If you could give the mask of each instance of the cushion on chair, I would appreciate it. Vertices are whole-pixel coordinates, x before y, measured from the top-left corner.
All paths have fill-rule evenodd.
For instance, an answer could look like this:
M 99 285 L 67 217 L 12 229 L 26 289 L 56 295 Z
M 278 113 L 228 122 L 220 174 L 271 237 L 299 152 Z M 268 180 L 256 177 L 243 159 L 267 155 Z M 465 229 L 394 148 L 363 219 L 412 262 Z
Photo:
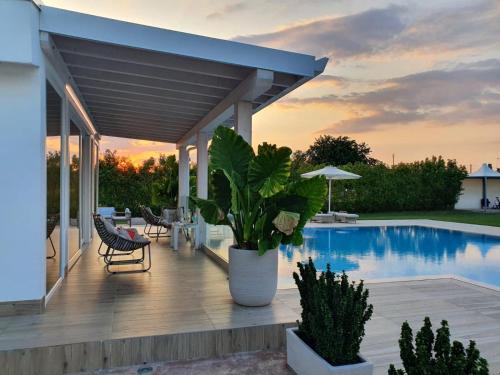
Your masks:
M 107 231 L 110 233 L 117 235 L 119 234 L 118 230 L 107 220 L 101 217 L 100 218 L 100 219 L 103 223 Z
M 132 241 L 135 236 L 135 233 L 132 237 L 128 230 L 121 227 L 119 227 L 117 228 L 118 236 L 127 240 Z

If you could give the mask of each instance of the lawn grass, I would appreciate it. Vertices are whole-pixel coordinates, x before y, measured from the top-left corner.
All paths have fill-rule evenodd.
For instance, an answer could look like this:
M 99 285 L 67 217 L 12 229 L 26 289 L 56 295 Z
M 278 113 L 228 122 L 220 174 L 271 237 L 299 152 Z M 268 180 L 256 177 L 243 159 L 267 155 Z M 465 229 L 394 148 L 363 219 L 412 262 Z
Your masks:
M 415 219 L 424 219 L 439 220 L 443 221 L 464 223 L 494 226 L 500 227 L 500 212 L 496 213 L 485 213 L 460 210 L 450 210 L 448 211 L 418 211 L 396 212 L 372 213 L 364 213 L 360 214 L 360 220 L 382 220 Z

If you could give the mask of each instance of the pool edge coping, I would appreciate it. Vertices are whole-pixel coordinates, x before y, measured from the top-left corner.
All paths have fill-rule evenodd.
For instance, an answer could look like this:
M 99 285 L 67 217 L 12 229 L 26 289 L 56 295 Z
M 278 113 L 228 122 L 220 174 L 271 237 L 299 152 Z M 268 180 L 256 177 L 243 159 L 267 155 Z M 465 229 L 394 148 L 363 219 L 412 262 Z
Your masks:
M 440 221 L 427 219 L 403 219 L 399 220 L 366 220 L 366 225 L 362 225 L 358 222 L 354 223 L 313 223 L 309 222 L 306 227 L 313 228 L 338 228 L 367 227 L 402 226 L 416 226 L 462 232 L 471 234 L 491 236 L 500 238 L 500 231 L 500 227 L 487 226 L 483 225 Z M 445 274 L 443 275 L 424 275 L 395 278 L 369 279 L 363 280 L 365 284 L 378 284 L 396 282 L 404 282 L 447 279 L 458 281 L 475 286 L 491 290 L 495 292 L 500 292 L 500 287 L 490 284 L 474 280 L 455 274 Z M 228 260 L 207 246 L 203 246 L 203 252 L 213 261 L 228 274 Z M 472 230 L 481 228 L 467 228 L 461 229 L 447 227 L 455 225 L 484 227 L 487 229 L 493 229 L 499 232 L 498 234 L 492 234 Z M 296 289 L 296 287 L 286 287 L 282 288 L 278 288 L 278 290 L 287 290 Z M 439 224 L 446 224 L 446 227 L 440 227 Z M 434 227 L 432 224 L 438 224 Z

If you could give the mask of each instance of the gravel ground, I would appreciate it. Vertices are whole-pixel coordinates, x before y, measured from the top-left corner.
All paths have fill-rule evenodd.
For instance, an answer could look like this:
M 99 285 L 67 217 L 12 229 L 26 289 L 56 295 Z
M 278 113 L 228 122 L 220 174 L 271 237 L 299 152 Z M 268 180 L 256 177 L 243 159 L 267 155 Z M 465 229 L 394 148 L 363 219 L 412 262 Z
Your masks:
M 268 375 L 291 375 L 294 373 L 286 367 L 286 354 L 282 352 L 262 351 L 249 353 L 241 353 L 214 359 L 152 363 L 147 365 L 124 367 L 104 370 L 100 370 L 84 374 L 93 375 L 189 375 L 200 375 L 204 374 L 217 375 L 253 375 L 257 374 Z

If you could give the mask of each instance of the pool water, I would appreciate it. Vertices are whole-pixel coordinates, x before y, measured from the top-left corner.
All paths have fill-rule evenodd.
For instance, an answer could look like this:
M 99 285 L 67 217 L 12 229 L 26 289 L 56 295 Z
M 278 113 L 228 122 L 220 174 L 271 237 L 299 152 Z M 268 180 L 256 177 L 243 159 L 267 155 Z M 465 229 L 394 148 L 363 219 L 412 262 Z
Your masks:
M 454 275 L 500 287 L 500 237 L 472 234 L 462 232 L 415 226 L 398 226 L 394 227 L 309 228 L 304 228 L 304 244 L 299 247 L 281 245 L 280 249 L 279 272 L 279 288 L 290 287 L 295 285 L 291 273 L 297 269 L 296 264 L 312 258 L 318 271 L 325 270 L 327 263 L 331 264 L 332 270 L 336 272 L 346 271 L 352 279 L 374 280 L 423 276 Z

